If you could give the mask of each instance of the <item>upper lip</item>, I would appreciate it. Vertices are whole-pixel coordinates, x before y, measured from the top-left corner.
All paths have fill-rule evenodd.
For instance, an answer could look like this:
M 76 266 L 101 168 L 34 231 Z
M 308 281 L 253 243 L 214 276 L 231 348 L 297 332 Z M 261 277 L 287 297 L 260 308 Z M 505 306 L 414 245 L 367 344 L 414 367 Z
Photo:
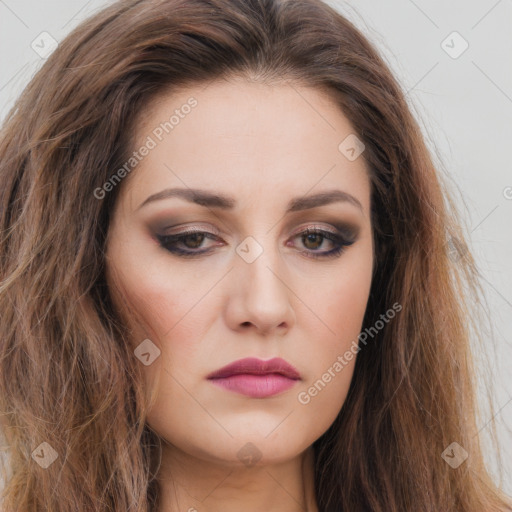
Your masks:
M 226 378 L 234 375 L 245 374 L 261 375 L 272 374 L 280 374 L 291 379 L 298 380 L 301 378 L 299 373 L 295 368 L 282 358 L 274 358 L 267 361 L 255 358 L 245 358 L 233 362 L 214 372 L 208 375 L 208 379 Z

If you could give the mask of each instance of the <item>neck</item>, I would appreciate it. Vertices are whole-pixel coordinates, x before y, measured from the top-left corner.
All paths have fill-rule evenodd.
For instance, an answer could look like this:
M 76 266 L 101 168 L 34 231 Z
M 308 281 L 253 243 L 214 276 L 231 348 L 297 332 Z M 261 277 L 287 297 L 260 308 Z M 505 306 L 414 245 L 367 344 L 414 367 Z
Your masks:
M 224 512 L 258 512 L 262 510 L 269 512 L 318 512 L 314 487 L 314 458 L 312 446 L 292 459 L 281 462 L 249 467 L 234 463 L 214 462 L 194 457 L 177 449 L 173 446 L 163 443 L 162 462 L 157 476 L 160 488 L 160 501 L 159 512 L 212 512 L 220 510 Z

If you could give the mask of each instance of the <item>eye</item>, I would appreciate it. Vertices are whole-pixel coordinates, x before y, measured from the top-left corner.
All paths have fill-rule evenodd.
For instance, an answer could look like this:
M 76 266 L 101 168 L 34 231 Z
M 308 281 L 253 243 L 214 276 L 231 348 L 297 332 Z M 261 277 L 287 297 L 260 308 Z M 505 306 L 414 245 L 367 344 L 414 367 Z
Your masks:
M 312 228 L 308 228 L 297 235 L 293 238 L 300 238 L 302 244 L 306 247 L 307 251 L 300 251 L 308 257 L 317 258 L 331 258 L 339 256 L 343 253 L 347 246 L 351 245 L 355 242 L 355 238 L 352 234 L 350 237 L 339 232 L 333 232 L 314 227 Z M 326 241 L 332 248 L 326 251 L 317 251 L 324 246 Z
M 291 240 L 300 239 L 303 246 L 307 249 L 300 252 L 308 257 L 315 258 L 332 258 L 340 255 L 347 247 L 355 242 L 355 234 L 344 234 L 340 231 L 334 232 L 314 227 L 310 227 L 293 236 Z M 180 257 L 197 257 L 207 253 L 210 253 L 215 245 L 220 245 L 224 242 L 205 248 L 204 243 L 207 239 L 220 241 L 220 239 L 217 235 L 209 232 L 195 229 L 191 229 L 186 231 L 169 235 L 156 235 L 161 246 L 168 251 Z M 320 251 L 326 244 L 332 249 Z
M 179 256 L 187 257 L 191 257 L 200 255 L 210 251 L 210 248 L 200 251 L 195 250 L 203 246 L 203 243 L 206 239 L 217 240 L 218 236 L 209 232 L 191 229 L 186 231 L 170 235 L 157 235 L 157 239 L 159 240 L 161 246 L 170 252 Z

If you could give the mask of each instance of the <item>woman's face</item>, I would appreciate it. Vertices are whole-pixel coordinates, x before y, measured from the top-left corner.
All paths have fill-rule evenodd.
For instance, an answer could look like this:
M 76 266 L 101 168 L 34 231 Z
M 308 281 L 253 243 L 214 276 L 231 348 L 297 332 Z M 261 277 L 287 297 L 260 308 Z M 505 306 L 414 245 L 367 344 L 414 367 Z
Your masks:
M 328 429 L 344 404 L 356 361 L 343 356 L 348 351 L 355 352 L 370 289 L 373 259 L 372 230 L 370 219 L 370 184 L 365 163 L 349 123 L 336 104 L 324 92 L 289 84 L 270 86 L 234 79 L 185 89 L 152 102 L 137 126 L 135 152 L 116 204 L 110 228 L 107 250 L 107 276 L 113 299 L 134 334 L 131 349 L 144 366 L 148 392 L 156 392 L 147 423 L 178 453 L 228 465 L 284 461 L 300 454 Z M 245 357 L 264 361 L 281 357 L 298 372 L 284 376 L 280 364 L 257 370 L 245 364 L 215 380 L 208 377 L 218 370 Z

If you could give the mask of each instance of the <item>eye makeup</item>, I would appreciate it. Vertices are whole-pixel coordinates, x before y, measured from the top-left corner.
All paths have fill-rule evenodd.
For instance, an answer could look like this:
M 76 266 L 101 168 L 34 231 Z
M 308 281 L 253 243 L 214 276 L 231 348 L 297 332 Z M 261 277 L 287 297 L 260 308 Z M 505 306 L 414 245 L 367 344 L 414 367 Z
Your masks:
M 314 224 L 295 232 L 286 242 L 287 247 L 296 246 L 291 242 L 298 239 L 304 249 L 298 249 L 299 253 L 311 258 L 334 258 L 339 256 L 357 240 L 359 230 L 354 226 L 342 223 L 330 229 Z M 176 256 L 184 258 L 195 258 L 205 256 L 214 252 L 216 247 L 224 244 L 217 230 L 200 226 L 194 226 L 172 233 L 157 233 L 155 236 L 161 247 Z M 209 240 L 217 242 L 205 247 L 205 243 Z M 332 247 L 328 250 L 322 249 L 326 244 Z

